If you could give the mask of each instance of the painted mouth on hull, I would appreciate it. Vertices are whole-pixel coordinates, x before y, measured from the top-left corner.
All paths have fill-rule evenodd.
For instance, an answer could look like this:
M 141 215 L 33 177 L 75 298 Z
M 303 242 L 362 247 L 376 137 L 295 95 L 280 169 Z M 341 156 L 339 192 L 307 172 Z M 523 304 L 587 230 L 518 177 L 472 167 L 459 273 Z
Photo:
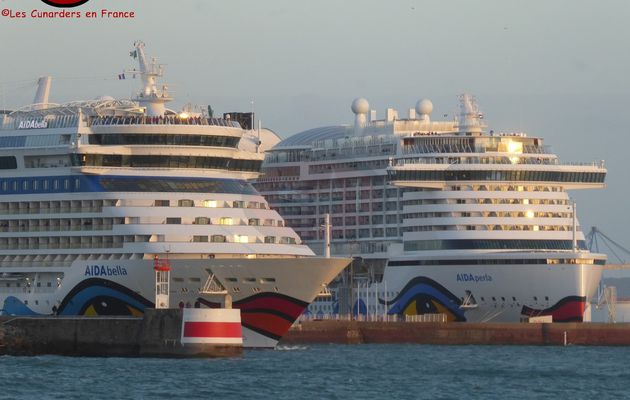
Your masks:
M 241 310 L 241 320 L 243 326 L 255 332 L 275 340 L 279 340 L 289 329 L 306 308 L 309 303 L 281 294 L 264 292 L 237 301 L 233 303 L 233 307 Z M 220 307 L 220 303 L 211 302 L 202 298 L 197 298 L 200 303 L 212 308 Z
M 456 321 L 461 322 L 466 321 L 463 310 L 459 309 L 460 299 L 453 294 L 443 286 L 437 282 L 427 277 L 416 277 L 409 281 L 395 298 L 387 303 L 392 305 L 388 312 L 389 314 L 410 315 L 442 313 L 446 315 L 449 321 Z M 386 304 L 385 300 L 379 299 L 379 304 Z
M 542 316 L 552 316 L 554 322 L 583 322 L 583 318 L 586 307 L 586 297 L 582 296 L 569 296 L 563 298 L 551 307 L 544 309 L 535 309 L 527 306 L 523 306 L 521 312 L 523 316 L 533 317 Z

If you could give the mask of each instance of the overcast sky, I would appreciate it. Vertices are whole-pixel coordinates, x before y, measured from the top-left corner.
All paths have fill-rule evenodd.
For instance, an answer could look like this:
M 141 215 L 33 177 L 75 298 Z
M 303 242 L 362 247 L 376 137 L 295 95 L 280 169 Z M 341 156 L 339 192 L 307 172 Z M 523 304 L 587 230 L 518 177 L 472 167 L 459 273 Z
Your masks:
M 545 138 L 564 162 L 605 160 L 609 171 L 606 190 L 573 192 L 584 231 L 595 225 L 630 248 L 628 201 L 629 168 L 625 158 L 628 145 L 630 46 L 630 1 L 459 1 L 241 0 L 93 0 L 76 10 L 134 10 L 138 16 L 132 20 L 0 20 L 0 36 L 3 42 L 0 69 L 0 106 L 15 107 L 32 102 L 35 77 L 48 74 L 54 76 L 51 100 L 57 102 L 105 96 L 129 97 L 139 84 L 134 80 L 118 81 L 115 76 L 134 62 L 128 55 L 134 41 L 140 39 L 147 43 L 147 52 L 167 64 L 166 79 L 177 97 L 171 108 L 180 108 L 184 103 L 211 104 L 217 112 L 251 110 L 251 100 L 262 123 L 284 137 L 312 127 L 352 122 L 349 106 L 354 97 L 365 96 L 381 118 L 386 107 L 396 107 L 402 115 L 420 98 L 430 98 L 434 104 L 434 119 L 457 110 L 457 95 L 463 92 L 475 94 L 491 130 L 500 131 L 522 131 Z M 56 10 L 37 0 L 0 0 L 0 8 L 19 10 Z

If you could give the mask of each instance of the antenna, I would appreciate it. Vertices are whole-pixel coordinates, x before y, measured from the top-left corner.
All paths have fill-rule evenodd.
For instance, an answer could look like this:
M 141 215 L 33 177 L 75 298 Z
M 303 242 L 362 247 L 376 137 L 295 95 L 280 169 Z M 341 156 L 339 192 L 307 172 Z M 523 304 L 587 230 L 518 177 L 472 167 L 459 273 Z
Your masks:
M 573 230 L 573 235 L 572 240 L 573 250 L 576 251 L 578 250 L 577 239 L 577 227 L 576 206 L 576 202 L 572 200 L 572 204 Z

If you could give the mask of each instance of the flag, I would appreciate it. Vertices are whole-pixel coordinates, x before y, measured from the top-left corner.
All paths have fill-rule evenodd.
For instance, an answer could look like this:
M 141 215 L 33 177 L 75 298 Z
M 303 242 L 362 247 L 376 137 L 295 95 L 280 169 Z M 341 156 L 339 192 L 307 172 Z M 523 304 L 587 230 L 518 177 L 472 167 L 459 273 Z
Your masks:
M 120 80 L 125 80 L 126 78 L 124 73 L 120 74 L 118 76 L 119 81 Z

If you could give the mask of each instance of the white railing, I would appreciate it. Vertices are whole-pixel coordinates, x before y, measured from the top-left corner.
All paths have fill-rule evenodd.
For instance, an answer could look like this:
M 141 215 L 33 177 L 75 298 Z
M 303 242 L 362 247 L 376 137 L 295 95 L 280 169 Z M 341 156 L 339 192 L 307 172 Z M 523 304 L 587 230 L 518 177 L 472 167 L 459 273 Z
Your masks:
M 411 323 L 420 322 L 430 322 L 445 323 L 447 322 L 447 318 L 446 314 L 432 314 L 410 315 L 400 316 L 396 314 L 373 314 L 365 315 L 361 314 L 357 315 L 345 314 L 332 314 L 316 315 L 311 314 L 307 315 L 301 315 L 296 322 L 319 321 L 348 321 L 371 322 L 407 322 Z

